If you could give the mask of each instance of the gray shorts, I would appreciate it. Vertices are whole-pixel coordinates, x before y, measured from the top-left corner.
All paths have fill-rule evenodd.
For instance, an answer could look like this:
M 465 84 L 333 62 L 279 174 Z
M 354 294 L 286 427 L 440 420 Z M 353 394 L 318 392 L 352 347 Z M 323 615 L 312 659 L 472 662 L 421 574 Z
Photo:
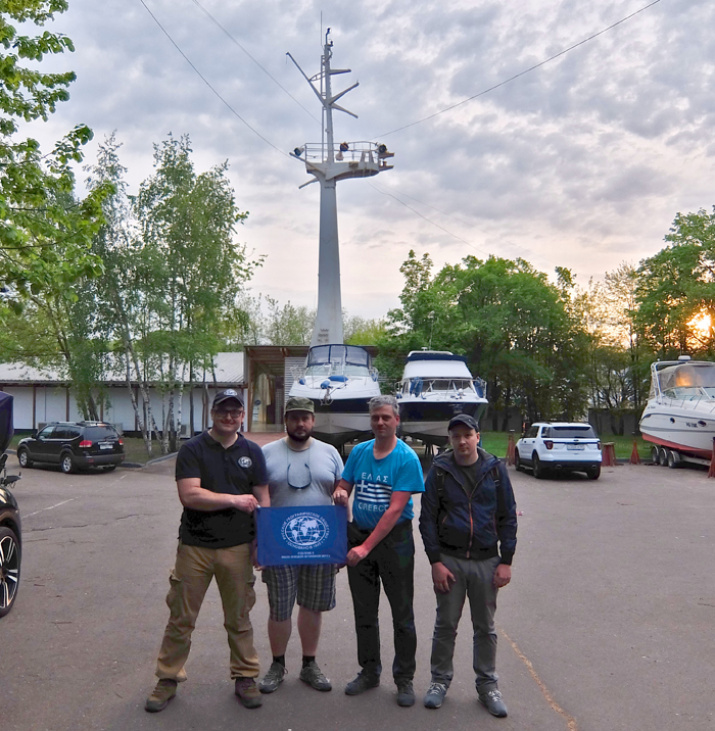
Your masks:
M 316 612 L 329 611 L 335 607 L 336 583 L 337 566 L 328 564 L 318 565 L 286 566 L 265 567 L 262 572 L 262 579 L 267 587 L 270 611 L 270 618 L 274 621 L 284 621 L 290 619 L 296 598 L 299 606 Z

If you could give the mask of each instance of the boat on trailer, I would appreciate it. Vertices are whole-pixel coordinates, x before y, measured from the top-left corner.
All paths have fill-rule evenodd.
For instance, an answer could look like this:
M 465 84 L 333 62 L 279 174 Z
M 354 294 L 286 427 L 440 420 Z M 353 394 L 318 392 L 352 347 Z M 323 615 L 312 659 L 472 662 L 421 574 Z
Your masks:
M 651 456 L 654 462 L 675 467 L 682 461 L 711 460 L 713 451 L 713 439 L 715 435 L 715 362 L 691 360 L 688 356 L 682 356 L 676 361 L 657 361 L 651 365 L 651 381 L 649 397 L 639 423 L 639 427 L 644 439 L 652 443 Z
M 372 358 L 367 350 L 359 346 L 340 344 L 315 345 L 309 349 L 304 368 L 290 389 L 289 396 L 309 398 L 314 404 L 315 410 L 314 437 L 340 448 L 353 439 L 368 438 L 371 433 L 368 405 L 371 398 L 380 395 L 377 372 L 372 363 Z
M 407 357 L 402 379 L 397 385 L 396 396 L 399 404 L 401 431 L 402 436 L 418 439 L 429 446 L 441 447 L 447 444 L 447 426 L 452 417 L 460 413 L 470 414 L 478 421 L 488 405 L 486 394 L 486 383 L 481 379 L 472 375 L 467 366 L 465 358 L 447 351 L 422 350 L 410 352 Z

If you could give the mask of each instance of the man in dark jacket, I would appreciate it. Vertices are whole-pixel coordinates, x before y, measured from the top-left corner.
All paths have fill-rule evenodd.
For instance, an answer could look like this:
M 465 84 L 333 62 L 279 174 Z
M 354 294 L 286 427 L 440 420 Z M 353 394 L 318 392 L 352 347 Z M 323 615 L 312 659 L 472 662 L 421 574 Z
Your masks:
M 496 663 L 497 637 L 494 622 L 498 589 L 507 585 L 511 578 L 511 565 L 516 546 L 517 519 L 514 495 L 505 464 L 479 447 L 479 427 L 474 418 L 460 413 L 448 423 L 448 433 L 452 450 L 436 458 L 427 476 L 419 523 L 426 552 L 432 568 L 432 577 L 437 600 L 437 609 L 431 656 L 431 683 L 423 701 L 427 709 L 441 706 L 453 676 L 453 656 L 457 629 L 465 600 L 468 595 L 474 634 L 473 663 L 479 700 L 493 716 L 506 717 L 507 711 L 497 684 Z

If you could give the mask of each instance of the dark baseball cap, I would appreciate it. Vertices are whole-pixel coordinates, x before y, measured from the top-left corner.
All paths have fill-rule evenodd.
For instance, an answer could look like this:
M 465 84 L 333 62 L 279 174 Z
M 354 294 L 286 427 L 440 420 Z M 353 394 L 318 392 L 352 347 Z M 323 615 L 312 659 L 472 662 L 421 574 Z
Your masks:
M 293 411 L 304 411 L 314 413 L 315 411 L 314 403 L 311 399 L 304 397 L 291 397 L 287 400 L 284 412 L 285 413 Z
M 214 398 L 212 408 L 216 408 L 220 404 L 228 400 L 233 400 L 237 401 L 240 406 L 243 407 L 243 402 L 237 390 L 230 388 L 222 391 L 216 394 Z
M 449 421 L 448 430 L 449 431 L 458 426 L 462 425 L 474 430 L 474 431 L 479 432 L 479 423 L 469 414 L 462 413 L 456 415 Z

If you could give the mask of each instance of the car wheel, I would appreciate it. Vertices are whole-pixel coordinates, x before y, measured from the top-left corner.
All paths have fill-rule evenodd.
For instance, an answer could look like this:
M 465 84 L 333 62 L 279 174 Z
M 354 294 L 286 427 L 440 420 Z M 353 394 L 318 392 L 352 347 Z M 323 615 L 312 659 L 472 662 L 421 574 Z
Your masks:
M 29 457 L 28 451 L 24 448 L 20 448 L 17 452 L 17 456 L 19 464 L 23 468 L 29 468 L 32 466 L 32 462 Z
M 546 471 L 541 462 L 537 454 L 535 452 L 532 457 L 533 471 L 534 476 L 538 479 L 544 479 L 546 476 Z
M 595 480 L 599 478 L 601 471 L 601 466 L 598 464 L 588 467 L 587 474 L 590 479 Z
M 523 471 L 523 466 L 521 462 L 518 450 L 516 450 L 514 454 L 514 463 L 516 471 Z
M 61 457 L 60 466 L 63 473 L 68 474 L 74 472 L 74 465 L 71 453 L 64 453 Z
M 0 527 L 0 617 L 5 616 L 11 609 L 15 600 L 19 586 L 21 555 L 20 546 L 16 535 L 9 527 Z
M 654 445 L 654 446 L 651 447 L 651 463 L 654 465 L 659 465 L 659 451 L 658 447 Z
M 681 455 L 674 450 L 669 450 L 668 453 L 667 464 L 669 468 L 674 469 L 681 467 Z

